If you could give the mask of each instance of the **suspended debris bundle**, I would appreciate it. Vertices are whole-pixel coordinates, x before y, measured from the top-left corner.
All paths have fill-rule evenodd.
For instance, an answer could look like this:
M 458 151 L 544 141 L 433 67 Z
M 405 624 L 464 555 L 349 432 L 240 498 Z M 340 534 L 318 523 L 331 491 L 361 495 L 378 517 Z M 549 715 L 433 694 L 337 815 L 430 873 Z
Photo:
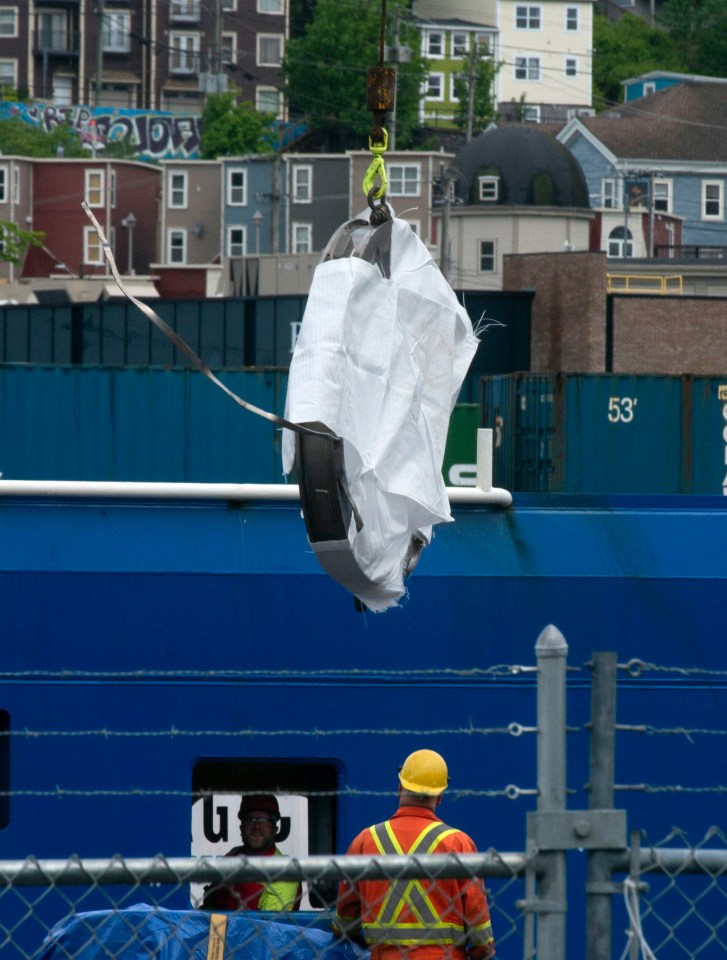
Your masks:
M 373 611 L 382 611 L 396 604 L 405 592 L 404 579 L 431 538 L 433 524 L 452 520 L 441 472 L 450 415 L 477 345 L 470 320 L 425 247 L 406 222 L 395 217 L 375 226 L 360 218 L 343 225 L 330 242 L 315 272 L 290 370 L 285 419 L 329 434 L 332 439 L 283 431 L 283 467 L 290 474 L 297 456 L 302 505 L 310 543 L 323 569 Z

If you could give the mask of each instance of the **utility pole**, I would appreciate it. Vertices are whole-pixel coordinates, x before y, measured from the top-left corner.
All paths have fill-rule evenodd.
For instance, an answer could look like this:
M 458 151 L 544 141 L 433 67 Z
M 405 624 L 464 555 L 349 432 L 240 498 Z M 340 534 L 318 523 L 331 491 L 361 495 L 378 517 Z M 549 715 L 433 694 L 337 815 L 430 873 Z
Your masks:
M 449 270 L 450 198 L 450 178 L 448 173 L 445 168 L 444 164 L 440 164 L 440 179 L 442 191 L 442 207 L 440 249 L 440 270 L 445 280 L 448 280 Z
M 214 17 L 215 15 L 214 32 L 214 54 L 211 59 L 212 73 L 214 77 L 214 89 L 217 94 L 223 93 L 221 86 L 222 21 L 222 0 L 215 0 Z
M 478 54 L 476 40 L 473 38 L 469 59 L 468 82 L 468 103 L 467 110 L 466 143 L 472 139 L 474 122 L 474 107 L 476 87 L 477 64 Z
M 103 77 L 103 39 L 105 20 L 105 0 L 98 0 L 97 10 L 98 14 L 97 60 L 96 69 L 95 98 L 95 105 L 100 106 Z

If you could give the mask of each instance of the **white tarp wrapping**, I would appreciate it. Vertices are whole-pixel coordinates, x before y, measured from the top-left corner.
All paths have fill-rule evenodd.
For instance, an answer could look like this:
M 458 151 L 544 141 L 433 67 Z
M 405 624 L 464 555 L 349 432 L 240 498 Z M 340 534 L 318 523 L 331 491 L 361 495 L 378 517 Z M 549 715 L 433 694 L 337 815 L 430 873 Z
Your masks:
M 322 567 L 374 612 L 394 606 L 404 592 L 404 563 L 413 533 L 428 543 L 433 524 L 452 520 L 441 471 L 450 415 L 477 345 L 470 320 L 425 247 L 406 222 L 395 218 L 392 225 L 390 279 L 385 279 L 379 267 L 356 256 L 329 260 L 317 266 L 290 369 L 285 418 L 297 423 L 321 422 L 343 439 L 346 477 L 349 491 L 364 524 L 358 533 L 353 523 L 347 540 L 312 544 Z M 283 431 L 283 468 L 289 474 L 295 462 L 295 438 L 292 430 Z

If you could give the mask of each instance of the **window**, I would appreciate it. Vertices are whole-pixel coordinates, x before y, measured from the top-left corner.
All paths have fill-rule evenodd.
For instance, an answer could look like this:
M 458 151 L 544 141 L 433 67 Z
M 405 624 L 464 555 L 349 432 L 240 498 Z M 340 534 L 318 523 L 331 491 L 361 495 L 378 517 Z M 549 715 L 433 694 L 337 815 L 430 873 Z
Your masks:
M 704 180 L 702 183 L 702 219 L 707 220 L 723 220 L 723 181 L 710 181 Z
M 280 90 L 270 87 L 257 86 L 256 91 L 256 108 L 261 112 L 272 114 L 278 116 L 281 112 L 282 107 Z
M 130 12 L 105 12 L 103 19 L 102 43 L 104 52 L 128 53 L 130 49 L 130 34 L 131 19 Z
M 656 82 L 644 82 L 642 95 L 644 96 L 652 94 L 656 91 Z
M 523 5 L 518 5 L 516 8 L 515 21 L 517 29 L 539 30 L 541 26 L 541 10 L 539 6 Z
M 103 248 L 98 234 L 93 226 L 84 227 L 84 241 L 83 260 L 84 264 L 95 265 L 103 265 L 104 261 Z
M 17 9 L 10 7 L 0 8 L 0 37 L 8 38 L 17 37 Z
M 577 58 L 571 57 L 567 57 L 565 60 L 565 75 L 568 77 L 577 77 L 578 73 L 578 63 Z
M 425 55 L 431 58 L 444 56 L 444 33 L 436 31 L 428 31 L 426 34 L 426 46 Z
M 523 110 L 523 120 L 527 122 L 540 123 L 541 117 L 541 109 L 540 105 L 531 105 L 525 104 Z
M 419 164 L 391 164 L 388 169 L 388 192 L 390 196 L 418 196 L 420 193 L 420 183 L 421 177 Z
M 227 231 L 227 254 L 232 257 L 237 257 L 246 255 L 246 228 L 243 226 L 230 226 Z
M 17 61 L 13 60 L 3 60 L 0 60 L 0 86 L 13 87 L 14 89 L 17 85 Z
M 283 36 L 276 34 L 258 34 L 257 41 L 257 65 L 266 66 L 280 66 L 282 60 L 283 50 Z
M 633 239 L 631 231 L 622 226 L 618 226 L 613 229 L 609 235 L 607 250 L 607 256 L 614 258 L 623 258 L 633 256 Z
M 193 766 L 191 780 L 192 805 L 189 813 L 190 821 L 191 853 L 193 857 L 221 856 L 239 841 L 238 812 L 242 795 L 258 792 L 278 794 L 281 817 L 279 830 L 287 836 L 288 850 L 295 856 L 329 855 L 333 852 L 338 823 L 340 819 L 338 787 L 341 770 L 336 762 L 312 756 L 303 756 L 294 760 L 262 759 L 236 755 L 219 759 L 198 760 Z M 194 902 L 201 898 L 202 884 L 198 891 L 190 890 Z M 9 737 L 0 737 L 0 741 L 8 741 Z
M 452 55 L 455 57 L 463 57 L 468 55 L 469 49 L 469 41 L 468 34 L 460 32 L 456 32 L 452 34 Z
M 38 46 L 43 50 L 55 50 L 64 51 L 68 49 L 68 25 L 65 15 L 61 13 L 40 12 L 37 17 Z
M 222 64 L 229 63 L 237 64 L 237 33 L 224 32 L 221 37 L 221 60 Z
M 169 37 L 170 51 L 170 72 L 177 74 L 192 74 L 197 72 L 200 42 L 198 34 L 188 33 L 170 33 Z
M 479 199 L 486 202 L 497 201 L 499 193 L 499 178 L 495 176 L 484 176 L 479 178 Z
M 523 80 L 540 81 L 540 57 L 517 56 L 515 59 L 515 78 L 519 80 Z
M 0 166 L 0 203 L 6 203 L 8 200 L 8 166 Z
M 576 7 L 567 7 L 565 14 L 565 25 L 567 31 L 577 31 L 579 28 L 579 9 Z
M 227 203 L 232 206 L 243 206 L 247 204 L 247 185 L 246 170 L 239 168 L 228 169 L 227 178 Z
M 607 209 L 619 209 L 621 205 L 618 189 L 617 180 L 610 178 L 602 180 L 602 206 Z
M 427 86 L 425 94 L 426 98 L 430 100 L 443 100 L 444 79 L 443 74 L 429 74 L 427 81 Z
M 672 192 L 673 182 L 670 180 L 654 180 L 654 195 L 653 206 L 655 211 L 668 213 L 672 212 Z
M 171 0 L 170 5 L 170 19 L 175 20 L 195 20 L 199 19 L 200 13 L 200 4 L 199 0 Z
M 479 268 L 481 272 L 495 272 L 495 241 L 481 240 L 479 243 Z
M 312 252 L 312 225 L 309 223 L 293 223 L 291 228 L 292 244 L 292 253 L 308 253 Z
M 169 181 L 169 208 L 187 208 L 187 200 L 188 177 L 186 172 L 176 172 L 171 174 Z
M 259 13 L 274 14 L 284 14 L 283 0 L 258 0 L 257 5 L 257 9 Z
M 87 169 L 85 172 L 85 183 L 84 196 L 87 203 L 92 207 L 100 207 L 104 206 L 105 179 L 103 170 L 97 170 Z
M 227 11 L 235 11 L 237 8 L 237 0 L 222 0 L 222 10 Z
M 187 255 L 187 235 L 185 230 L 174 229 L 168 231 L 168 236 L 167 259 L 169 263 L 176 264 L 185 264 Z
M 299 203 L 310 203 L 312 200 L 312 166 L 296 164 L 292 168 L 292 201 Z

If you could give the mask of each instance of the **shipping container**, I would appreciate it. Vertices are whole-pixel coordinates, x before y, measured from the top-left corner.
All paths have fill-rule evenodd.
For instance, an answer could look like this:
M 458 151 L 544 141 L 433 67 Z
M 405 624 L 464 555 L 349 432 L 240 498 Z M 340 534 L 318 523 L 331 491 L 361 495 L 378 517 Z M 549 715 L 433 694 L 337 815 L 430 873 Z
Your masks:
M 0 472 L 5 479 L 153 480 L 175 482 L 283 482 L 279 432 L 272 423 L 240 407 L 196 370 L 0 365 Z M 283 414 L 288 371 L 261 371 L 227 371 L 220 375 L 224 383 L 242 398 L 266 411 Z
M 483 378 L 481 393 L 481 424 L 494 430 L 494 483 L 512 490 L 533 492 L 670 494 L 679 493 L 723 494 L 727 456 L 727 375 L 723 378 L 595 374 L 520 374 Z

